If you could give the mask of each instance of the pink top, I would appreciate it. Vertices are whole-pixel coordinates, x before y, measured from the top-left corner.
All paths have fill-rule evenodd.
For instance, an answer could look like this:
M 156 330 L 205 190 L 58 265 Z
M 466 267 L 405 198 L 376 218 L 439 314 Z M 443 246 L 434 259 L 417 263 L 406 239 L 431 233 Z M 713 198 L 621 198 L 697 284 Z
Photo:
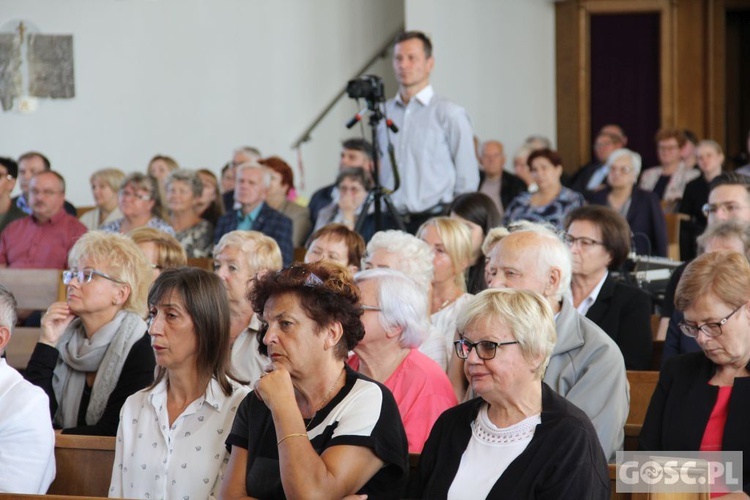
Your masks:
M 728 408 L 732 390 L 732 386 L 720 386 L 716 402 L 708 420 L 700 446 L 700 451 L 722 451 L 724 430 L 728 413 Z M 714 484 L 712 487 L 711 498 L 713 498 L 724 495 L 729 492 L 724 484 Z M 714 478 L 715 482 L 721 478 Z
M 67 267 L 67 256 L 74 243 L 88 230 L 77 218 L 68 215 L 62 207 L 48 222 L 40 223 L 32 216 L 16 220 L 7 226 L 0 235 L 0 263 L 10 268 L 63 269 Z
M 435 421 L 446 410 L 456 405 L 457 401 L 448 377 L 438 364 L 433 360 L 414 348 L 384 383 L 394 396 L 401 416 L 408 440 L 409 453 L 421 453 L 425 442 Z M 360 361 L 355 353 L 349 358 L 348 363 L 353 369 L 358 370 Z

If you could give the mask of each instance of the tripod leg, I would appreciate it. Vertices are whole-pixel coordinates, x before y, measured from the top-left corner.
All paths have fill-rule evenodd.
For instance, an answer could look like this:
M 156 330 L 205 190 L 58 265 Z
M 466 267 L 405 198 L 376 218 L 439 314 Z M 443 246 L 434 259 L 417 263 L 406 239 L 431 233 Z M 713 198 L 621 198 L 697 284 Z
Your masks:
M 355 230 L 357 233 L 362 234 L 362 229 L 370 208 L 375 198 L 374 191 L 370 190 L 367 197 L 362 205 L 361 210 L 355 225 Z
M 390 197 L 391 196 L 387 194 L 383 194 L 383 199 L 385 203 L 387 211 L 395 222 L 399 230 L 407 232 L 406 228 L 402 219 L 400 215 L 396 210 Z

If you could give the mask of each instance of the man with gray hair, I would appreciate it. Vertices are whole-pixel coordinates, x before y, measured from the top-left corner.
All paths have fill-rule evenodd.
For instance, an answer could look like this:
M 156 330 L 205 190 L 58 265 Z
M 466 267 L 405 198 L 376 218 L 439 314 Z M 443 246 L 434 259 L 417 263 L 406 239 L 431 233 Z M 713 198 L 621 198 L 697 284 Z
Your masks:
M 239 204 L 239 208 L 229 211 L 218 219 L 214 237 L 217 244 L 223 235 L 233 230 L 252 230 L 260 232 L 274 239 L 281 250 L 284 266 L 291 264 L 293 259 L 294 247 L 292 241 L 292 220 L 269 206 L 265 201 L 271 179 L 271 173 L 257 162 L 249 162 L 238 165 L 235 186 L 235 201 Z
M 552 230 L 540 224 L 524 223 L 511 228 L 510 233 L 496 243 L 490 252 L 487 266 L 490 288 L 509 288 L 535 291 L 547 298 L 554 312 L 558 339 L 543 380 L 557 392 L 584 411 L 590 418 L 596 430 L 605 453 L 610 462 L 614 461 L 616 451 L 622 450 L 624 439 L 624 426 L 629 410 L 629 392 L 623 357 L 618 347 L 607 334 L 594 323 L 577 312 L 568 294 L 571 278 L 572 259 L 568 248 Z
M 239 165 L 250 162 L 256 162 L 260 160 L 262 156 L 260 151 L 258 148 L 250 146 L 243 146 L 234 150 L 231 163 L 230 162 L 225 166 L 232 170 L 231 177 L 233 180 L 236 176 L 236 170 Z M 233 188 L 232 190 L 222 193 L 222 199 L 226 211 L 228 212 L 236 208 L 236 204 L 234 196 L 235 192 Z
M 24 380 L 18 372 L 9 366 L 4 358 L 0 359 L 0 492 L 35 494 L 45 494 L 55 475 L 55 464 L 54 449 L 55 437 L 50 416 L 48 398 L 44 391 Z M 0 356 L 10 341 L 16 321 L 16 301 L 12 294 L 0 284 Z

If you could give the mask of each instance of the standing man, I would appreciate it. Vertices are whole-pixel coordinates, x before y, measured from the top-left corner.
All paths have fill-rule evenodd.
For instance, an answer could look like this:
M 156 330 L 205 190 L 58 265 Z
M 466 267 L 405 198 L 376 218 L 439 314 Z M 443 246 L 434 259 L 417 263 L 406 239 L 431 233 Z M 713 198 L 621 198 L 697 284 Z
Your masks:
M 15 187 L 18 174 L 18 166 L 16 162 L 10 158 L 0 157 L 0 234 L 11 221 L 27 216 L 11 199 L 10 195 Z
M 87 230 L 85 226 L 64 210 L 65 180 L 57 172 L 49 170 L 36 174 L 29 184 L 29 198 L 32 214 L 9 224 L 0 235 L 0 267 L 46 269 L 65 269 L 67 264 L 67 254 L 74 244 Z
M 269 206 L 265 201 L 271 180 L 271 174 L 266 168 L 256 162 L 250 162 L 238 166 L 236 173 L 235 200 L 239 208 L 229 211 L 218 219 L 215 232 L 215 243 L 218 243 L 223 235 L 235 230 L 252 230 L 260 232 L 274 239 L 281 250 L 284 266 L 291 264 L 293 259 L 294 249 L 292 241 L 292 220 Z
M 409 31 L 399 35 L 394 42 L 393 66 L 399 86 L 398 94 L 385 105 L 386 115 L 400 130 L 395 134 L 388 132 L 384 123 L 379 124 L 378 135 L 381 164 L 380 176 L 384 188 L 394 188 L 394 171 L 388 153 L 388 143 L 392 144 L 402 184 L 392 195 L 393 203 L 403 218 L 408 231 L 414 233 L 422 223 L 433 216 L 443 214 L 446 206 L 457 195 L 476 190 L 479 184 L 479 171 L 473 141 L 473 130 L 467 113 L 463 108 L 435 94 L 429 80 L 434 64 L 431 41 L 423 32 Z
M 35 151 L 31 151 L 20 155 L 18 162 L 18 169 L 21 193 L 12 200 L 25 214 L 30 215 L 32 210 L 29 194 L 29 189 L 32 178 L 38 173 L 51 170 L 51 164 L 48 158 L 41 153 Z M 67 213 L 73 216 L 77 216 L 77 209 L 70 203 L 64 200 L 64 208 Z

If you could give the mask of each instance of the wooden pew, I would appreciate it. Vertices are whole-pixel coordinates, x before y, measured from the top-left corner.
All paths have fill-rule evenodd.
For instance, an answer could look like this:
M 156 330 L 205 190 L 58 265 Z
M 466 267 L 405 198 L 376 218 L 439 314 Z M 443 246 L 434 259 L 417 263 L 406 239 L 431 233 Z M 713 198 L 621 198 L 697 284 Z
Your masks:
M 201 258 L 189 258 L 187 261 L 187 265 L 190 267 L 196 267 L 208 271 L 213 272 L 213 258 L 207 257 Z
M 650 401 L 658 380 L 659 372 L 653 371 L 628 371 L 626 372 L 630 388 L 630 408 L 625 427 L 625 450 L 630 451 L 637 450 L 637 441 Z
M 86 436 L 58 434 L 56 438 L 55 453 L 57 472 L 56 477 L 49 489 L 47 494 L 99 497 L 107 497 L 115 454 L 115 437 L 107 436 Z

